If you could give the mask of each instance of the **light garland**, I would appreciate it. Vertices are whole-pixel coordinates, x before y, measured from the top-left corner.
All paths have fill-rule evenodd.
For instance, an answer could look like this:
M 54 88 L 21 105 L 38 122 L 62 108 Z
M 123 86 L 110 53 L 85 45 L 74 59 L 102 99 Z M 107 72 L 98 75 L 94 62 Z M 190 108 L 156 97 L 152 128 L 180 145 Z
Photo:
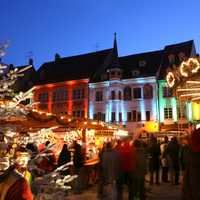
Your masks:
M 175 79 L 176 81 L 174 74 L 172 72 L 168 72 L 167 77 L 166 75 L 167 84 L 168 84 L 170 88 L 174 86 L 175 84 Z
M 180 72 L 183 77 L 188 77 L 192 75 L 193 74 L 197 74 L 195 73 L 199 72 L 200 68 L 200 63 L 198 59 L 196 58 L 189 58 L 187 61 L 183 61 L 180 66 L 179 68 Z

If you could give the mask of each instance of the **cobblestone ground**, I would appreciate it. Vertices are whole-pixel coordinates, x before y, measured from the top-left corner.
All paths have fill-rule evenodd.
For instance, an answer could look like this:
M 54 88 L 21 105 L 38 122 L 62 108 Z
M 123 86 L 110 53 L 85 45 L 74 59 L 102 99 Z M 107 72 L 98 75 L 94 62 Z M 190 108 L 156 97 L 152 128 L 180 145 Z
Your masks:
M 180 200 L 180 186 L 176 186 L 169 184 L 171 183 L 164 184 L 166 183 L 162 183 L 162 184 L 149 187 L 147 183 L 147 190 L 150 192 L 147 192 L 147 200 Z M 80 195 L 74 195 L 72 194 L 68 196 L 66 200 L 97 200 L 96 187 L 92 187 L 85 191 Z M 128 200 L 127 195 L 127 191 L 126 194 L 123 196 L 125 196 L 124 200 Z

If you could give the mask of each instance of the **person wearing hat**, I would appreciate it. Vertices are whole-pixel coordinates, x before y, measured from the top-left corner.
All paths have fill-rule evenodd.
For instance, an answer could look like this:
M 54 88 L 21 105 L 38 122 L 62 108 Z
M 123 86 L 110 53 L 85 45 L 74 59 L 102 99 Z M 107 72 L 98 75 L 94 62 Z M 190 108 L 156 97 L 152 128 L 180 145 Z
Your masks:
M 1 139 L 0 146 L 0 200 L 33 200 L 33 198 L 30 187 L 27 181 L 21 174 L 16 171 L 14 163 L 11 163 L 10 157 L 8 153 L 8 145 L 2 140 Z

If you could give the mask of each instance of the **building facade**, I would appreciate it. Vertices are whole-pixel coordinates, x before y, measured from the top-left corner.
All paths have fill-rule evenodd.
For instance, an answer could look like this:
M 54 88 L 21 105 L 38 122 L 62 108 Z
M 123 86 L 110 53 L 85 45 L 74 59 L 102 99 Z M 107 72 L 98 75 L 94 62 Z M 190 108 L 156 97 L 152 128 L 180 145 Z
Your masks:
M 122 80 L 118 79 L 95 83 L 89 83 L 89 118 L 96 120 L 99 120 L 111 123 L 115 123 L 121 125 L 131 132 L 139 128 L 143 127 L 145 122 L 158 122 L 158 115 L 157 94 L 156 77 L 147 77 L 143 78 L 126 79 Z
M 38 85 L 34 87 L 34 108 L 43 111 L 59 115 L 71 115 L 75 117 L 87 118 L 88 116 L 88 79 L 81 79 L 79 80 L 74 80 L 62 82 L 39 85 Z
M 163 50 L 148 52 L 120 57 L 118 55 L 117 43 L 115 34 L 113 48 L 91 53 L 69 57 L 61 58 L 57 53 L 54 61 L 43 64 L 37 72 L 37 82 L 34 88 L 34 104 L 35 108 L 49 112 L 63 115 L 67 114 L 76 117 L 83 117 L 117 124 L 124 127 L 129 131 L 133 133 L 141 129 L 146 131 L 153 132 L 172 129 L 176 129 L 178 123 L 187 124 L 193 119 L 195 115 L 190 113 L 194 106 L 190 103 L 180 103 L 177 99 L 173 91 L 171 91 L 166 82 L 166 75 L 169 69 L 175 69 L 185 59 L 196 55 L 195 47 L 193 41 L 189 41 L 177 44 L 166 46 Z

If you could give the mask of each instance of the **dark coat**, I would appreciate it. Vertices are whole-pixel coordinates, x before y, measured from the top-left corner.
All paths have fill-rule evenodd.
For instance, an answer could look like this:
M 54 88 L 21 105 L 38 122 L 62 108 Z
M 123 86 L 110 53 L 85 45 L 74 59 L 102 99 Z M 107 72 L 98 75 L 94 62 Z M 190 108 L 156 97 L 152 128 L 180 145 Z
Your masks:
M 200 163 L 200 152 L 194 152 L 190 151 L 189 156 L 188 165 L 186 168 L 186 170 L 183 182 L 183 191 L 182 200 L 200 200 Z

